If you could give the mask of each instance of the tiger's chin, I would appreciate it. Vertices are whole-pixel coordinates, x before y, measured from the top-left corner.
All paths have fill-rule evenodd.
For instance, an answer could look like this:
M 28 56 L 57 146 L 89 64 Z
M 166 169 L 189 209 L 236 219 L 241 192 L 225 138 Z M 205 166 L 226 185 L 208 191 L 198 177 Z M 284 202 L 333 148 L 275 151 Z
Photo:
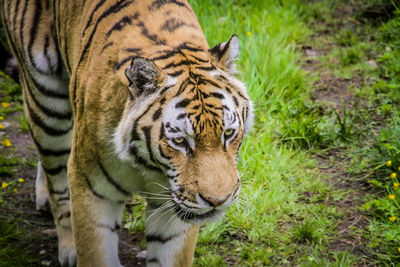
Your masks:
M 182 208 L 177 204 L 175 204 L 173 208 L 174 211 L 177 217 L 182 221 L 189 224 L 196 225 L 201 225 L 206 223 L 215 222 L 221 219 L 225 214 L 225 210 L 219 210 L 215 208 L 212 209 L 203 213 L 199 213 L 191 211 L 186 210 Z

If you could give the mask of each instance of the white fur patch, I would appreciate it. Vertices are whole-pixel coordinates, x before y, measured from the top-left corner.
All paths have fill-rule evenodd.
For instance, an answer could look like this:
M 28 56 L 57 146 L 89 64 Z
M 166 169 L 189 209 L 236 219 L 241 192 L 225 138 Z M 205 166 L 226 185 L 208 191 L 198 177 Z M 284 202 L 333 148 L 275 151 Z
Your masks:
M 154 235 L 159 236 L 163 238 L 168 238 L 172 236 L 170 240 L 164 243 L 156 242 L 149 242 L 147 245 L 148 259 L 154 258 L 158 258 L 161 263 L 163 267 L 172 267 L 174 263 L 174 257 L 176 253 L 180 251 L 184 242 L 186 236 L 185 231 L 189 229 L 191 225 L 183 222 L 176 217 L 173 211 L 168 211 L 165 215 L 157 216 L 153 216 L 152 219 L 147 222 L 146 227 L 146 235 Z

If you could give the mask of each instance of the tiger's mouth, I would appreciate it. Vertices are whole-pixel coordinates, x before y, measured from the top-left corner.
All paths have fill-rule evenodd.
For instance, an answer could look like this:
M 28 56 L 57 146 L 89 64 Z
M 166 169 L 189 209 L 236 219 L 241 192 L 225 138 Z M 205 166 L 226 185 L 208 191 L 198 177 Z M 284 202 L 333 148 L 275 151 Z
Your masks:
M 177 217 L 181 220 L 188 223 L 195 224 L 201 224 L 206 222 L 213 221 L 217 220 L 223 216 L 225 212 L 224 210 L 218 210 L 214 208 L 211 210 L 207 212 L 199 214 L 191 211 L 186 210 L 182 208 L 176 203 L 175 205 L 174 203 L 173 209 Z

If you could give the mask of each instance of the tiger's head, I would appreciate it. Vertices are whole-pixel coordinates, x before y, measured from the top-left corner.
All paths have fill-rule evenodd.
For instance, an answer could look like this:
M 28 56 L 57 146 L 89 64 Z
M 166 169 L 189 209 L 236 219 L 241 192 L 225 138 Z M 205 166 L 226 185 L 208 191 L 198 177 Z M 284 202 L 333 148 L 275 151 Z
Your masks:
M 238 57 L 239 45 L 238 37 L 234 34 L 228 42 L 222 43 L 207 51 L 187 43 L 170 50 L 164 51 L 151 58 L 135 58 L 125 72 L 130 84 L 130 98 L 125 105 L 123 117 L 116 132 L 114 142 L 120 158 L 129 162 L 138 169 L 143 169 L 149 178 L 156 172 L 162 172 L 168 180 L 173 208 L 180 219 L 188 223 L 197 224 L 220 218 L 238 196 L 240 189 L 240 179 L 237 169 L 237 155 L 244 136 L 251 129 L 252 119 L 252 103 L 247 95 L 245 86 L 235 76 L 236 72 L 235 61 Z

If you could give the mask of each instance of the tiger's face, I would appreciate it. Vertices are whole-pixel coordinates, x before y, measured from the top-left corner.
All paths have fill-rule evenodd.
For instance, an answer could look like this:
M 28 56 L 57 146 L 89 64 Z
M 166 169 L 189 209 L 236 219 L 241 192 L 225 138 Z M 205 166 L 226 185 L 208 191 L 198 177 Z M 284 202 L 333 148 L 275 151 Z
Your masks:
M 183 221 L 194 224 L 202 223 L 220 218 L 238 196 L 240 189 L 240 178 L 238 174 L 236 160 L 244 136 L 251 126 L 252 114 L 252 105 L 246 93 L 244 85 L 233 76 L 230 64 L 234 64 L 234 60 L 226 58 L 222 63 L 217 60 L 219 56 L 213 56 L 211 49 L 210 52 L 198 51 L 193 56 L 193 51 L 181 51 L 185 58 L 197 57 L 196 63 L 185 67 L 171 75 L 171 71 L 159 67 L 153 62 L 142 58 L 134 59 L 126 74 L 131 83 L 132 100 L 127 102 L 123 119 L 118 128 L 115 141 L 120 157 L 136 166 L 144 167 L 149 171 L 163 171 L 170 186 L 170 195 L 176 215 Z M 238 38 L 232 39 L 222 47 L 212 48 L 216 51 L 231 53 Z M 198 61 L 206 64 L 197 64 Z

